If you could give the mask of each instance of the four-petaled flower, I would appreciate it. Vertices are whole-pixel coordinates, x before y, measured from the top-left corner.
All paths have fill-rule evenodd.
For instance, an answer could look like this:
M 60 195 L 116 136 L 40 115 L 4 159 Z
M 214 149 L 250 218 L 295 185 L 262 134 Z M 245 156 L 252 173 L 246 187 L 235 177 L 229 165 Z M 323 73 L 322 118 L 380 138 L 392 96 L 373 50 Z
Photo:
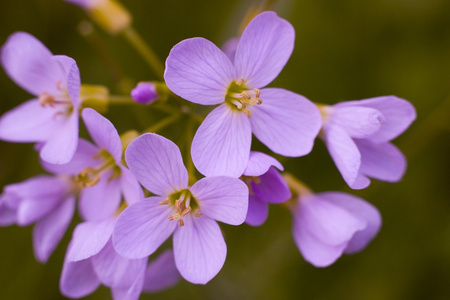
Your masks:
M 285 20 L 280 18 L 273 12 L 264 12 L 253 19 L 244 31 L 237 47 L 233 63 L 221 50 L 208 40 L 201 38 L 187 39 L 174 46 L 167 59 L 164 78 L 169 89 L 186 100 L 203 105 L 212 105 L 221 104 L 208 115 L 195 134 L 192 144 L 191 153 L 194 164 L 201 173 L 206 176 L 225 175 L 239 177 L 246 167 L 250 152 L 252 133 L 272 151 L 285 156 L 302 156 L 310 152 L 321 125 L 320 113 L 315 105 L 302 96 L 280 88 L 270 88 L 260 89 L 275 79 L 289 59 L 294 47 L 295 32 L 291 24 Z
M 118 253 L 128 258 L 133 259 L 145 257 L 155 252 L 164 241 L 173 233 L 173 243 L 176 266 L 184 278 L 193 283 L 204 284 L 213 278 L 223 266 L 226 255 L 226 244 L 216 220 L 233 225 L 238 225 L 244 222 L 248 206 L 248 188 L 240 179 L 225 176 L 209 177 L 204 178 L 188 187 L 188 173 L 183 163 L 180 151 L 174 143 L 163 137 L 155 134 L 145 134 L 134 140 L 129 146 L 125 154 L 126 161 L 130 169 L 142 185 L 157 196 L 148 198 L 134 204 L 125 209 L 118 218 L 113 234 L 113 244 Z

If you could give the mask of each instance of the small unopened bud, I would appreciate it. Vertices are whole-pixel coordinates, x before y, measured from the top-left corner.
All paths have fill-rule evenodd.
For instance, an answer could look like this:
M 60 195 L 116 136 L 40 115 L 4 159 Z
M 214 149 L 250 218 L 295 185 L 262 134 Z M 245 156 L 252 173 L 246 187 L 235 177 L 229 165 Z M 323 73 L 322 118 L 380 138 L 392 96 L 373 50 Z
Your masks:
M 157 99 L 159 98 L 159 95 L 156 89 L 156 85 L 154 83 L 150 82 L 140 82 L 131 92 L 131 96 L 135 102 L 142 104 L 146 104 L 147 105 L 152 103 Z

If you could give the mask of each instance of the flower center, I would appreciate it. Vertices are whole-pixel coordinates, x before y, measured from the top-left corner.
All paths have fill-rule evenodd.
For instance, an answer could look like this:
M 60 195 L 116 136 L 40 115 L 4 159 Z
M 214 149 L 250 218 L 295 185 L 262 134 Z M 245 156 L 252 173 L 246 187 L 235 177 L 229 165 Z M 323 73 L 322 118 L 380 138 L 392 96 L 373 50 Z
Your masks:
M 251 195 L 255 195 L 254 194 L 252 187 L 252 182 L 255 182 L 256 184 L 260 183 L 261 179 L 257 176 L 248 176 L 242 175 L 240 178 L 247 186 Z
M 243 79 L 239 79 L 232 82 L 229 87 L 227 94 L 225 98 L 225 102 L 229 104 L 232 108 L 236 109 L 245 113 L 250 117 L 252 112 L 248 109 L 249 106 L 258 105 L 262 104 L 262 100 L 260 96 L 261 91 L 255 87 L 253 90 L 249 90 L 245 85 L 245 81 Z
M 169 204 L 175 207 L 176 211 L 173 215 L 169 215 L 169 220 L 174 221 L 172 220 L 178 221 L 179 226 L 184 226 L 183 218 L 191 212 L 192 212 L 195 217 L 200 217 L 202 214 L 199 209 L 198 203 L 192 195 L 189 189 L 184 189 L 184 190 L 171 194 L 168 198 L 160 202 L 159 205 L 167 205 Z
M 58 91 L 60 91 L 59 95 L 54 95 L 44 91 L 39 94 L 38 100 L 42 107 L 48 106 L 52 108 L 56 108 L 58 104 L 58 106 L 64 108 L 57 112 L 55 116 L 60 114 L 65 115 L 69 115 L 73 110 L 73 106 L 69 96 L 67 90 L 66 86 L 59 80 L 56 85 Z
M 109 171 L 109 172 L 113 173 L 108 177 L 108 182 L 120 176 L 121 172 L 120 167 L 117 166 L 114 159 L 107 150 L 103 149 L 98 154 L 92 158 L 102 161 L 101 162 L 98 167 L 88 167 L 82 170 L 79 174 L 75 176 L 75 180 L 83 187 L 89 187 L 93 186 L 99 182 L 101 174 Z

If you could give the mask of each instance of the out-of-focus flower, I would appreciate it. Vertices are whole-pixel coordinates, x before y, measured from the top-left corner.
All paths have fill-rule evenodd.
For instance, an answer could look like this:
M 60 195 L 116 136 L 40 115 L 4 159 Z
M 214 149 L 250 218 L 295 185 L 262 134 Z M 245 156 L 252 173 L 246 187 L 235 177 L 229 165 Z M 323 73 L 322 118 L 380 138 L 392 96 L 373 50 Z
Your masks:
M 283 167 L 278 161 L 272 157 L 263 153 L 251 151 L 248 164 L 241 179 L 248 185 L 250 191 L 249 194 L 249 204 L 247 216 L 245 222 L 250 225 L 254 226 L 258 226 L 264 223 L 267 218 L 268 214 L 269 203 L 281 203 L 291 198 L 291 193 L 287 184 L 276 168 L 283 171 Z
M 77 181 L 83 186 L 80 196 L 79 210 L 84 220 L 91 221 L 97 221 L 107 218 L 117 211 L 123 195 L 128 204 L 136 203 L 143 195 L 140 186 L 133 174 L 122 164 L 122 143 L 117 131 L 112 123 L 94 110 L 86 107 L 82 112 L 82 117 L 90 135 L 96 144 L 95 145 L 83 139 L 79 139 L 77 150 L 73 158 L 69 163 L 62 165 L 55 165 L 43 163 L 44 168 L 54 173 L 61 174 L 67 174 L 75 176 Z
M 291 207 L 294 218 L 293 231 L 294 239 L 305 260 L 317 267 L 325 267 L 334 263 L 343 253 L 352 254 L 363 250 L 379 231 L 381 224 L 381 217 L 377 209 L 372 205 L 362 199 L 352 195 L 340 192 L 326 192 L 315 194 L 300 194 Z
M 56 164 L 67 163 L 72 157 L 77 146 L 78 136 L 78 118 L 80 103 L 79 97 L 80 91 L 80 80 L 78 67 L 72 58 L 65 56 L 55 56 L 38 40 L 33 36 L 24 32 L 16 32 L 10 36 L 1 51 L 1 59 L 3 67 L 11 79 L 24 89 L 37 97 L 22 104 L 3 115 L 0 119 L 0 139 L 12 142 L 40 142 L 40 156 L 45 161 Z
M 33 229 L 33 246 L 36 259 L 42 263 L 46 262 L 62 238 L 68 227 L 73 216 L 75 208 L 75 199 L 78 192 L 75 183 L 71 178 L 64 176 L 55 176 L 41 175 L 29 179 L 20 183 L 11 184 L 4 187 L 4 191 L 0 199 L 0 208 L 1 226 L 16 224 L 20 226 L 27 226 L 35 222 L 36 224 Z
M 173 47 L 166 61 L 165 81 L 169 89 L 186 100 L 203 105 L 212 105 L 221 104 L 208 115 L 194 136 L 191 151 L 193 161 L 198 170 L 205 176 L 226 175 L 238 177 L 242 174 L 249 158 L 252 132 L 261 141 L 274 152 L 286 156 L 301 156 L 310 152 L 321 125 L 320 114 L 316 106 L 304 97 L 284 89 L 274 88 L 260 89 L 275 79 L 288 60 L 293 50 L 295 35 L 292 25 L 272 12 L 264 12 L 253 19 L 244 31 L 237 47 L 233 63 L 221 50 L 208 40 L 201 38 L 195 38 L 184 40 Z
M 100 26 L 105 30 L 113 34 L 119 33 L 130 26 L 132 20 L 131 15 L 118 1 L 114 0 L 65 0 L 66 2 L 70 2 L 79 6 L 85 9 L 92 19 Z
M 416 118 L 415 108 L 406 100 L 393 96 L 383 96 L 364 100 L 343 102 L 332 106 L 325 106 L 321 107 L 323 118 L 323 137 L 332 158 L 347 184 L 354 189 L 361 189 L 367 187 L 370 183 L 369 177 L 390 182 L 395 182 L 400 180 L 405 172 L 407 163 L 403 154 L 390 141 L 405 131 Z
M 150 104 L 154 102 L 155 100 L 159 98 L 159 96 L 155 83 L 149 82 L 140 82 L 131 92 L 131 96 L 134 101 L 141 104 Z
M 118 253 L 130 259 L 145 257 L 151 254 L 173 233 L 173 243 L 176 266 L 183 277 L 192 283 L 205 284 L 215 276 L 223 266 L 226 255 L 226 244 L 216 220 L 233 225 L 238 225 L 244 222 L 248 205 L 248 190 L 246 185 L 241 181 L 235 178 L 222 176 L 202 178 L 189 188 L 188 183 L 188 173 L 183 163 L 179 148 L 172 142 L 161 136 L 149 133 L 138 138 L 129 145 L 125 154 L 126 161 L 130 169 L 142 185 L 157 196 L 148 198 L 134 204 L 125 209 L 118 218 L 113 234 L 113 240 L 114 246 Z

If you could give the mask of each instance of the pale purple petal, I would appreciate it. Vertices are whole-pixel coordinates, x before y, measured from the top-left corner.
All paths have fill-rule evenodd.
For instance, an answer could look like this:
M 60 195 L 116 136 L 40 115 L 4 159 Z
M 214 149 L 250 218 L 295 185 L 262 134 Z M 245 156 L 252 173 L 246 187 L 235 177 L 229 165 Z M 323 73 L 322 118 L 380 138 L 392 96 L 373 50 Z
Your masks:
M 45 141 L 54 134 L 61 125 L 60 118 L 55 118 L 55 116 L 58 112 L 58 110 L 50 107 L 43 107 L 36 98 L 26 102 L 5 113 L 0 119 L 0 139 L 11 142 L 38 142 Z
M 255 151 L 251 151 L 247 166 L 244 171 L 243 175 L 248 176 L 259 176 L 267 172 L 271 166 L 274 166 L 283 172 L 284 168 L 279 161 L 272 157 L 264 153 Z
M 74 154 L 77 147 L 78 141 L 78 114 L 75 109 L 68 117 L 64 116 L 59 117 L 66 119 L 60 123 L 60 127 L 55 130 L 54 135 L 47 140 L 40 151 L 40 156 L 44 161 L 55 164 L 61 164 L 68 163 L 72 158 Z
M 78 174 L 86 168 L 91 167 L 97 166 L 101 161 L 101 160 L 94 158 L 99 155 L 100 149 L 95 146 L 90 142 L 82 138 L 79 138 L 77 148 L 73 157 L 68 163 L 64 164 L 51 164 L 41 160 L 41 164 L 43 168 L 49 172 L 56 174 L 74 175 Z
M 259 226 L 263 224 L 266 220 L 268 216 L 268 213 L 269 207 L 268 203 L 261 201 L 256 197 L 253 195 L 249 195 L 248 213 L 247 214 L 245 222 L 250 225 L 253 226 Z
M 85 222 L 78 224 L 73 233 L 71 242 L 71 246 L 67 251 L 67 255 L 66 259 L 70 261 L 79 261 L 90 257 L 100 252 L 110 238 L 114 227 L 115 221 L 114 217 L 103 221 L 93 222 Z
M 351 188 L 357 177 L 361 162 L 361 156 L 359 151 L 353 140 L 351 138 L 344 130 L 339 127 L 333 126 L 328 126 L 324 128 L 325 137 L 325 141 L 329 152 L 338 169 L 346 182 Z
M 239 43 L 240 38 L 229 38 L 221 48 L 222 50 L 230 60 L 233 64 L 234 63 L 235 55 L 237 47 Z
M 100 3 L 105 1 L 103 0 L 66 0 L 64 1 L 69 2 L 82 7 L 88 9 L 92 8 L 99 4 Z
M 142 258 L 148 256 L 158 249 L 159 246 L 170 236 L 177 226 L 177 222 L 168 220 L 168 216 L 176 212 L 174 207 L 157 204 L 165 198 L 161 197 L 150 197 L 136 203 L 125 209 L 118 218 L 115 227 L 113 234 L 113 241 L 114 247 L 119 254 L 131 259 Z
M 235 177 L 241 176 L 247 164 L 249 156 L 251 143 L 251 130 L 250 123 L 246 114 L 230 108 L 227 104 L 223 104 L 209 113 L 198 129 L 193 140 L 191 150 L 192 159 L 199 172 L 206 176 L 216 176 L 223 175 Z
M 52 94 L 58 94 L 58 90 L 57 85 L 58 81 L 65 82 L 65 75 L 56 61 L 52 60 L 52 54 L 40 41 L 30 34 L 23 32 L 16 32 L 10 36 L 5 44 L 2 48 L 1 55 L 2 64 L 6 72 L 15 82 L 18 85 L 33 95 L 38 95 L 42 92 L 46 92 Z
M 357 101 L 352 101 L 340 103 L 337 105 L 348 106 L 361 106 L 374 108 L 382 113 L 384 117 L 384 121 L 379 131 L 378 131 L 369 138 L 374 142 L 384 142 L 389 141 L 395 138 L 405 131 L 416 118 L 416 112 L 414 106 L 406 100 L 395 96 L 383 96 Z
M 292 197 L 289 187 L 279 172 L 272 166 L 267 172 L 259 177 L 259 182 L 252 181 L 251 185 L 253 193 L 257 196 L 259 200 L 266 202 L 273 203 L 282 203 L 286 201 Z
M 400 150 L 390 143 L 374 143 L 368 140 L 354 140 L 361 154 L 361 172 L 366 175 L 381 180 L 391 182 L 397 182 L 402 178 L 406 170 L 406 166 L 407 164 L 406 159 Z
M 126 151 L 125 156 L 127 164 L 130 170 L 144 187 L 153 193 L 163 196 L 169 195 L 173 192 L 186 188 L 188 183 L 188 174 L 183 162 L 179 147 L 171 141 L 157 134 L 147 133 L 137 138 L 131 142 Z
M 120 181 L 118 178 L 110 180 L 110 174 L 106 173 L 100 177 L 99 182 L 93 186 L 84 188 L 81 192 L 79 207 L 80 213 L 83 219 L 87 221 L 98 221 L 113 217 L 120 204 L 121 196 Z
M 153 82 L 141 82 L 137 84 L 137 86 L 130 92 L 131 96 L 134 101 L 140 104 L 148 105 L 152 103 L 159 98 L 159 95 L 156 86 L 157 85 Z
M 133 283 L 130 287 L 126 288 L 111 288 L 113 300 L 138 300 L 142 291 L 144 280 L 144 276 L 139 276 L 137 277 L 136 277 Z
M 248 207 L 248 188 L 241 180 L 231 177 L 219 176 L 217 177 L 211 177 L 203 178 L 195 183 L 190 189 L 193 196 L 198 202 L 199 208 L 202 214 L 218 221 L 233 225 L 241 225 L 245 220 Z
M 15 223 L 16 221 L 16 209 L 8 205 L 8 204 L 5 198 L 8 196 L 2 195 L 0 198 L 0 226 L 9 226 Z
M 63 295 L 67 297 L 74 298 L 81 298 L 86 296 L 90 294 L 96 290 L 100 284 L 100 282 L 97 277 L 92 266 L 90 259 L 83 260 L 75 262 L 70 262 L 69 260 L 65 259 L 61 276 L 60 281 L 60 290 Z M 68 248 L 70 251 L 70 244 Z
M 67 89 L 68 94 L 72 103 L 75 108 L 78 108 L 80 104 L 80 98 L 79 100 L 81 83 L 80 78 L 80 73 L 77 64 L 74 62 L 70 68 L 67 77 L 66 81 Z
M 351 138 L 366 138 L 372 135 L 380 129 L 384 120 L 384 116 L 377 110 L 369 107 L 347 106 L 336 106 L 331 108 L 331 114 L 328 120 L 330 124 L 327 126 L 340 126 Z
M 354 215 L 356 215 L 366 220 L 367 224 L 366 228 L 355 233 L 345 249 L 345 253 L 352 254 L 360 251 L 366 247 L 373 239 L 377 234 L 381 226 L 382 220 L 379 211 L 372 205 L 362 199 L 349 194 L 337 192 L 328 192 L 324 193 L 318 194 L 321 198 L 331 202 L 345 209 Z
M 82 112 L 82 117 L 91 137 L 98 146 L 108 151 L 108 152 L 115 160 L 116 164 L 120 164 L 122 157 L 122 146 L 120 138 L 118 133 L 115 127 L 110 121 L 94 110 L 90 108 L 85 108 Z
M 175 261 L 177 267 L 184 279 L 195 284 L 205 284 L 213 278 L 221 269 L 225 261 L 227 248 L 219 226 L 214 220 L 205 216 L 195 217 L 189 215 L 184 218 L 185 225 L 176 229 L 174 233 L 173 242 Z
M 138 201 L 143 198 L 144 198 L 144 194 L 142 189 L 139 183 L 135 177 L 131 172 L 131 171 L 124 167 L 120 166 L 121 170 L 120 181 L 120 185 L 123 196 L 127 204 L 130 205 Z
M 274 152 L 286 156 L 295 157 L 308 154 L 312 149 L 315 139 L 318 134 L 321 127 L 321 117 L 318 108 L 310 101 L 304 97 L 295 93 L 283 89 L 275 88 L 262 89 L 260 98 L 264 101 L 261 105 L 256 105 L 251 107 L 251 115 L 250 120 L 253 132 L 258 139 Z
M 148 258 L 146 257 L 139 259 L 128 259 L 121 256 L 116 252 L 110 240 L 97 255 L 92 257 L 92 263 L 95 271 L 100 281 L 105 285 L 112 288 L 130 288 L 138 277 L 144 277 L 146 267 Z
M 294 239 L 305 260 L 317 267 L 325 267 L 335 262 L 341 255 L 356 232 L 363 230 L 368 226 L 366 220 L 359 216 L 355 215 L 343 208 L 333 203 L 321 198 L 320 195 L 312 195 L 300 199 L 298 211 L 294 215 L 294 226 L 293 231 Z
M 198 104 L 207 105 L 212 105 L 224 102 L 227 91 L 230 84 L 235 78 L 235 73 L 233 65 L 227 56 L 216 46 L 211 42 L 203 38 L 190 38 L 182 41 L 172 48 L 166 61 L 166 68 L 164 76 L 165 81 L 169 89 L 179 96 L 187 100 Z
M 175 264 L 174 254 L 171 249 L 167 249 L 160 255 L 155 259 L 151 261 L 146 270 L 144 283 L 143 290 L 145 292 L 153 293 L 161 291 L 171 287 L 177 284 L 181 277 L 179 272 Z
M 69 197 L 62 202 L 57 208 L 37 223 L 33 229 L 33 243 L 34 253 L 37 260 L 43 263 L 46 262 L 62 238 L 68 227 L 73 216 L 75 207 L 75 197 Z
M 283 19 L 278 17 L 275 12 L 263 12 L 254 18 L 245 29 L 238 44 L 234 62 L 238 78 L 241 78 L 248 82 L 248 86 L 252 88 L 257 88 L 264 87 L 277 77 L 287 62 L 292 53 L 294 47 L 295 33 L 294 29 L 290 23 Z
M 351 185 L 348 185 L 353 189 L 363 189 L 369 186 L 371 182 L 369 178 L 363 173 L 361 167 L 357 175 L 357 176 L 354 181 Z
M 74 63 L 76 63 L 74 59 L 65 55 L 53 55 L 52 58 L 52 60 L 56 61 L 64 74 L 68 74 Z M 104 0 L 100 0 L 102 1 Z

